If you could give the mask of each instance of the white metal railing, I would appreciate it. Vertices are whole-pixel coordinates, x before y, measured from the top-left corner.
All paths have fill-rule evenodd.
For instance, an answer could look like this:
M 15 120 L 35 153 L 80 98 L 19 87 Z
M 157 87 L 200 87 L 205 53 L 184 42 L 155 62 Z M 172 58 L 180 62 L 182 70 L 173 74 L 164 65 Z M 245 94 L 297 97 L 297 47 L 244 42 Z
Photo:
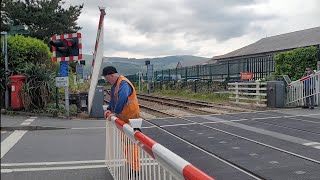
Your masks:
M 136 129 L 137 128 L 141 127 L 142 119 L 130 120 L 131 126 L 114 116 L 109 117 L 110 113 L 106 111 L 106 164 L 114 179 L 119 180 L 178 180 L 182 179 L 195 180 L 214 180 L 214 179 L 192 165 L 188 162 Z
M 266 101 L 267 101 L 266 97 L 267 95 L 266 91 L 267 89 L 266 87 L 267 83 L 263 82 L 254 82 L 240 83 L 237 82 L 233 83 L 227 83 L 230 87 L 227 89 L 231 90 L 231 94 L 230 99 L 234 100 L 233 103 L 240 104 L 253 104 L 259 106 L 266 106 Z
M 287 105 L 292 106 L 298 106 L 305 105 L 307 101 L 314 101 L 315 106 L 320 104 L 320 71 L 319 71 L 314 74 L 302 78 L 289 84 L 288 86 L 287 101 Z

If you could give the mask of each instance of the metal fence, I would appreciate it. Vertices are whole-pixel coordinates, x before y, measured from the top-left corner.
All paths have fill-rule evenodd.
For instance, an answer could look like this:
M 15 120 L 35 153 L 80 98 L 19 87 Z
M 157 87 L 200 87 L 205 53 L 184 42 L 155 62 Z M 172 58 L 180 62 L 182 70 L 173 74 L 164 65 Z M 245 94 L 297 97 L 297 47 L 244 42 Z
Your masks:
M 319 71 L 314 74 L 305 77 L 293 82 L 289 84 L 288 88 L 287 99 L 287 105 L 292 106 L 302 106 L 302 105 L 306 106 L 306 104 L 312 103 L 315 105 L 319 105 L 320 101 L 320 71 Z
M 214 179 L 192 165 L 188 162 L 177 155 L 160 144 L 156 142 L 138 130 L 134 129 L 128 124 L 119 119 L 107 112 L 106 115 L 107 119 L 106 126 L 106 157 L 105 162 L 110 172 L 115 180 L 163 180 L 167 179 L 172 180 L 182 180 L 186 179 L 199 180 L 214 180 Z M 130 121 L 131 125 L 135 122 Z
M 260 79 L 266 77 L 275 71 L 275 62 L 272 54 L 267 56 L 263 56 L 233 60 L 229 60 L 223 61 L 213 64 L 199 65 L 180 68 L 170 69 L 158 71 L 154 72 L 154 81 L 177 81 L 181 80 L 190 81 L 198 80 L 213 81 L 224 81 L 229 82 L 236 81 L 240 80 L 240 72 L 250 72 L 254 73 L 254 80 Z M 133 82 L 139 81 L 138 75 L 131 75 L 126 77 Z

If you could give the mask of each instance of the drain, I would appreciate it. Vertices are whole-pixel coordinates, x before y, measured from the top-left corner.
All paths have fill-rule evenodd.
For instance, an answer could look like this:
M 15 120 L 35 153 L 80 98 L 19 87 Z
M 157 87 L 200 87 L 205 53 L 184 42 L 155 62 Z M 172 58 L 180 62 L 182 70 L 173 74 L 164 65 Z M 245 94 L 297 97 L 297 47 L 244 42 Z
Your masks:
M 15 126 L 13 127 L 1 127 L 1 131 L 8 131 L 23 130 L 30 131 L 45 130 L 55 130 L 68 129 L 70 128 L 60 127 L 54 127 L 38 126 Z

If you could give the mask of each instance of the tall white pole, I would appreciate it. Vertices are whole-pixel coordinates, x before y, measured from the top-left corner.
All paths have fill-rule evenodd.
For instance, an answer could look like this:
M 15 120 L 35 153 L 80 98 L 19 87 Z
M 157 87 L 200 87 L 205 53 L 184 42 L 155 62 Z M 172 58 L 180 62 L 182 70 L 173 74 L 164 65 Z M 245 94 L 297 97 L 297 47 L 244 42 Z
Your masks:
M 105 8 L 103 7 L 99 7 L 100 11 L 100 16 L 98 28 L 97 37 L 94 52 L 93 62 L 92 66 L 93 65 L 91 77 L 90 87 L 88 97 L 88 110 L 89 114 L 91 113 L 93 100 L 99 78 L 102 75 L 98 74 L 100 73 L 101 64 L 102 66 L 104 43 L 104 31 L 103 33 L 104 28 L 104 24 Z

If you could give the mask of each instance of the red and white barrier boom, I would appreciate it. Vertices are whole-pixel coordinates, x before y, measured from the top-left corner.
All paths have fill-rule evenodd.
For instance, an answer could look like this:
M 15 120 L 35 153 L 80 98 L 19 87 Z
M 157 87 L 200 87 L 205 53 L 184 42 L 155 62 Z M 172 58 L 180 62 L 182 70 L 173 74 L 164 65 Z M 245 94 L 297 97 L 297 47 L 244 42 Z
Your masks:
M 103 33 L 104 27 L 104 17 L 106 13 L 105 12 L 105 8 L 101 7 L 99 7 L 100 11 L 100 17 L 98 27 L 97 36 L 95 45 L 94 49 L 94 53 L 93 57 L 92 66 L 91 76 L 89 93 L 88 96 L 88 111 L 90 115 L 91 113 L 92 105 L 94 96 L 96 89 L 97 84 L 100 77 L 100 71 L 103 59 L 104 39 L 103 41 L 104 35 L 104 31 Z
M 106 164 L 114 179 L 121 180 L 163 180 L 167 179 L 184 180 L 214 180 L 214 179 L 168 149 L 153 140 L 138 130 L 135 129 L 141 127 L 142 119 L 134 119 L 130 120 L 131 126 L 114 116 L 109 117 L 111 113 L 107 112 L 105 115 L 107 120 L 106 125 Z

